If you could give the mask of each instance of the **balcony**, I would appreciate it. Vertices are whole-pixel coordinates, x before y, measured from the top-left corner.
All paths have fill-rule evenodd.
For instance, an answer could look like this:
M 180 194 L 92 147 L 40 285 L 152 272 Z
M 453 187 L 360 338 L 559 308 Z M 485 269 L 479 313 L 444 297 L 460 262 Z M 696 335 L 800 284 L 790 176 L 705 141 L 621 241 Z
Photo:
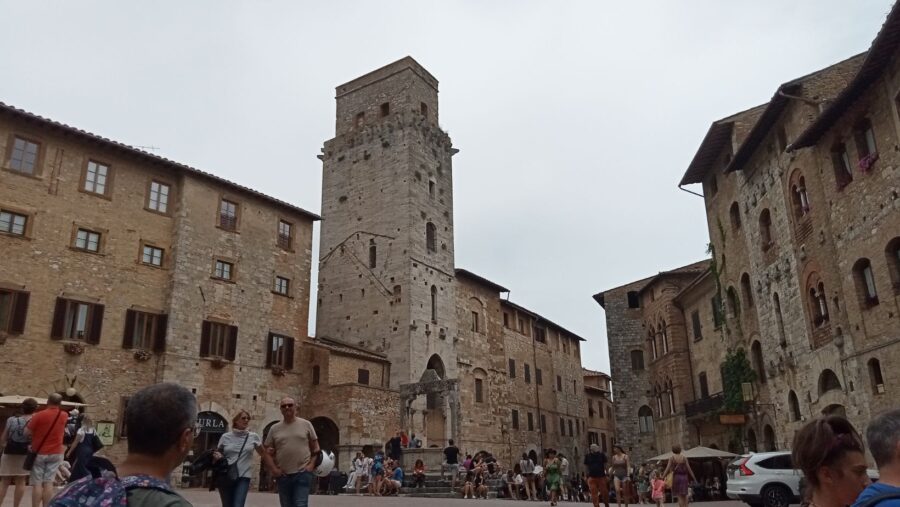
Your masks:
M 685 404 L 685 412 L 687 419 L 713 416 L 717 414 L 724 404 L 724 393 L 718 393 L 711 396 L 694 401 Z

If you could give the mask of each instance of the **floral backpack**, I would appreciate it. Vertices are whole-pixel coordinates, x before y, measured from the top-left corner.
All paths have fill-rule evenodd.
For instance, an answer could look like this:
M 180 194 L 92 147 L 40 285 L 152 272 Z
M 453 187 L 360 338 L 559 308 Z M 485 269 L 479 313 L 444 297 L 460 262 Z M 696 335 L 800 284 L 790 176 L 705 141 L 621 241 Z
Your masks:
M 49 507 L 113 507 L 128 506 L 127 494 L 128 490 L 139 488 L 160 490 L 172 493 L 171 487 L 163 480 L 145 475 L 126 476 L 120 480 L 114 476 L 105 476 L 94 479 L 90 476 L 77 480 L 54 497 L 50 502 Z

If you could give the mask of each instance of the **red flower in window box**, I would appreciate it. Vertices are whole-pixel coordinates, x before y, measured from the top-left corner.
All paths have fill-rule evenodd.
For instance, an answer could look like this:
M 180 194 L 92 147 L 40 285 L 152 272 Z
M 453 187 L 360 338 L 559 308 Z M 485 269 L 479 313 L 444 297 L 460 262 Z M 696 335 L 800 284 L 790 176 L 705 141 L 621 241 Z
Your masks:
M 869 171 L 873 167 L 879 156 L 877 152 L 875 152 L 865 156 L 859 160 L 858 166 L 861 172 L 865 173 Z
M 148 360 L 152 357 L 152 353 L 149 351 L 141 349 L 134 351 L 134 357 L 136 361 L 143 362 Z
M 84 351 L 84 344 L 77 342 L 69 342 L 64 344 L 64 349 L 68 354 L 75 355 L 81 355 Z

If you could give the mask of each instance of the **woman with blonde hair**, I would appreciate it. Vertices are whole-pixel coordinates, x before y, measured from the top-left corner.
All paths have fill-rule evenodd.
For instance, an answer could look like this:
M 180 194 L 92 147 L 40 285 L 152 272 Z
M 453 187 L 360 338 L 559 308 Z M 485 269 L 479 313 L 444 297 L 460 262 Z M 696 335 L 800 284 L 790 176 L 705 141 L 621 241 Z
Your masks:
M 228 475 L 236 476 L 236 480 L 231 480 L 227 477 L 221 478 L 217 487 L 223 507 L 244 507 L 249 489 L 253 465 L 253 450 L 262 455 L 265 451 L 262 445 L 262 441 L 257 433 L 249 431 L 250 415 L 246 410 L 241 410 L 232 418 L 232 430 L 222 435 L 213 456 L 214 461 L 225 459 L 230 467 L 236 468 L 235 473 Z
M 104 446 L 100 441 L 93 424 L 92 419 L 87 415 L 83 415 L 80 426 L 66 456 L 72 465 L 72 469 L 67 481 L 70 483 L 87 476 L 90 475 L 87 466 L 94 454 Z

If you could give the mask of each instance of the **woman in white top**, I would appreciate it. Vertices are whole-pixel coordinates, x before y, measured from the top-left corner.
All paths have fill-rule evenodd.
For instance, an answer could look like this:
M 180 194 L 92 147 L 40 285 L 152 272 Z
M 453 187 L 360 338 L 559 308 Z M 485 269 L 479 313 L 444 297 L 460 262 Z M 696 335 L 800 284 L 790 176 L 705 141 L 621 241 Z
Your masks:
M 19 507 L 25 492 L 26 477 L 30 474 L 23 467 L 27 451 L 29 440 L 24 431 L 27 424 L 37 407 L 36 399 L 28 398 L 23 401 L 22 406 L 23 415 L 11 417 L 7 419 L 5 427 L 0 435 L 0 450 L 4 451 L 0 459 L 0 504 L 2 504 L 9 485 L 15 484 L 13 506 Z
M 348 490 L 351 485 L 355 486 L 355 491 L 358 496 L 360 494 L 360 490 L 365 482 L 367 485 L 369 479 L 372 460 L 364 455 L 362 452 L 358 452 L 353 463 L 355 476 L 352 482 L 348 480 Z
M 87 465 L 95 453 L 100 448 L 99 439 L 96 435 L 92 420 L 88 415 L 82 416 L 81 426 L 78 430 L 75 438 L 68 450 L 67 457 L 72 466 L 71 474 L 68 478 L 68 482 L 73 482 L 86 476 L 90 475 Z
M 251 417 L 247 411 L 241 410 L 232 418 L 232 431 L 226 433 L 221 436 L 216 451 L 212 454 L 215 461 L 225 459 L 229 465 L 237 465 L 238 479 L 234 481 L 222 480 L 218 485 L 218 489 L 222 503 L 222 507 L 244 507 L 249 490 L 253 464 L 253 450 L 261 455 L 264 451 L 261 440 L 258 434 L 248 430 Z

